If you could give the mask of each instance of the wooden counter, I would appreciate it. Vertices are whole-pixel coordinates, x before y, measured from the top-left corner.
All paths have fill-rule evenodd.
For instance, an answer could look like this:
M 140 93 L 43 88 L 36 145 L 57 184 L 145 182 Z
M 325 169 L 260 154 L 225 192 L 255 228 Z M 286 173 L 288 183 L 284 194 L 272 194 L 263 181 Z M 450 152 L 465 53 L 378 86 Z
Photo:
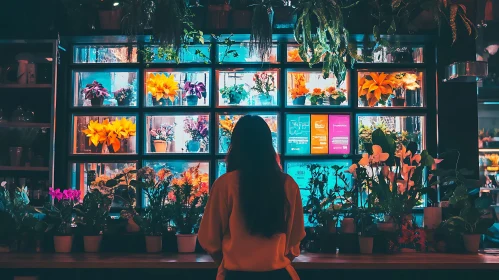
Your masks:
M 90 254 L 81 253 L 69 254 L 31 254 L 1 253 L 0 258 L 0 269 L 51 269 L 68 268 L 91 269 L 216 269 L 215 265 L 209 256 L 200 254 L 122 254 L 112 253 Z M 478 269 L 499 270 L 499 255 L 484 255 L 480 254 L 474 255 L 434 254 L 412 253 L 389 255 L 343 255 L 313 254 L 307 253 L 296 259 L 293 265 L 299 270 L 326 270 L 333 269 L 337 270 L 360 269 L 367 270 L 384 269 L 407 270 L 422 270 L 426 269 L 447 270 Z

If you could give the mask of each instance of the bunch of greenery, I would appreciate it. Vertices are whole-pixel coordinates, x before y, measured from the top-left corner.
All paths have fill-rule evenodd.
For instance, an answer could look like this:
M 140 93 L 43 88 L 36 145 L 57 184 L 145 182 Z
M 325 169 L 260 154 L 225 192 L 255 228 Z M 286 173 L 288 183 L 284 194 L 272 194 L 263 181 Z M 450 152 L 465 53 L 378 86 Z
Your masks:
M 229 100 L 230 104 L 238 104 L 242 101 L 247 99 L 249 96 L 249 92 L 245 89 L 245 85 L 243 84 L 237 84 L 239 85 L 235 85 L 221 88 L 220 91 L 222 98 L 227 99 Z
M 103 193 L 97 189 L 89 189 L 83 200 L 83 203 L 75 206 L 75 222 L 85 236 L 94 236 L 98 235 L 105 230 L 112 201 L 110 194 Z

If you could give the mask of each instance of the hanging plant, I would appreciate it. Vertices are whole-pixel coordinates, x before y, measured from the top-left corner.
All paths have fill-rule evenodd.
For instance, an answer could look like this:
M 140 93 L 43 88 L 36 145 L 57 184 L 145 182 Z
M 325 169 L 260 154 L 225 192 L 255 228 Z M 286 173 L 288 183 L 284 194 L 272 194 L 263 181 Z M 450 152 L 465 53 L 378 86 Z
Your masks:
M 153 40 L 162 45 L 172 46 L 173 50 L 178 53 L 182 44 L 182 39 L 184 35 L 184 16 L 188 8 L 184 0 L 157 0 L 153 21 Z
M 122 26 L 124 34 L 133 37 L 140 34 L 143 34 L 145 29 L 151 28 L 152 26 L 153 17 L 156 5 L 154 0 L 125 0 L 122 2 L 124 14 L 122 22 Z
M 273 5 L 284 5 L 283 1 L 271 0 L 256 0 L 255 4 L 253 4 L 253 14 L 251 31 L 250 38 L 250 46 L 249 50 L 250 56 L 256 53 L 261 60 L 264 61 L 269 57 L 271 51 L 272 45 L 273 23 L 274 14 Z
M 345 79 L 347 70 L 344 61 L 345 56 L 354 48 L 348 48 L 348 40 L 349 34 L 343 23 L 343 18 L 342 9 L 351 7 L 349 6 L 342 7 L 340 2 L 325 0 L 300 0 L 296 5 L 298 16 L 297 24 L 294 31 L 294 36 L 299 45 L 299 54 L 303 61 L 308 62 L 310 66 L 323 60 L 323 77 L 328 78 L 330 73 L 334 74 L 337 80 L 338 85 L 342 83 Z M 311 30 L 315 29 L 312 25 L 315 20 L 318 26 L 315 32 Z

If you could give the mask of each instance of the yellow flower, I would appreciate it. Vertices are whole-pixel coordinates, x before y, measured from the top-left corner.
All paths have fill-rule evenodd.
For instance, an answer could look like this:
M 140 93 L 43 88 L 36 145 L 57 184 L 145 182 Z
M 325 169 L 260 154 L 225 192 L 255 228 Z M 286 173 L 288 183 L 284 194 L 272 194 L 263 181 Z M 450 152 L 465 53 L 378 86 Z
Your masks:
M 390 95 L 393 91 L 393 87 L 396 82 L 394 76 L 390 74 L 372 72 L 365 76 L 371 79 L 363 78 L 359 79 L 359 97 L 365 97 L 368 101 L 369 106 L 372 107 L 381 99 L 382 95 Z
M 499 164 L 499 154 L 487 154 L 486 153 L 485 158 L 491 161 L 493 167 L 494 166 L 498 166 Z
M 173 102 L 175 99 L 177 94 L 176 91 L 179 90 L 179 84 L 174 80 L 174 76 L 169 74 L 168 78 L 164 73 L 160 73 L 156 74 L 150 73 L 146 82 L 147 92 L 151 93 L 152 97 L 159 101 L 163 98 L 169 98 Z
M 88 123 L 87 129 L 81 131 L 89 138 L 89 144 L 94 144 L 92 145 L 97 146 L 100 144 L 105 142 L 107 137 L 107 134 L 105 130 L 104 126 L 97 121 L 90 120 L 89 125 Z
M 219 127 L 227 133 L 232 133 L 237 122 L 239 118 L 240 117 L 234 116 L 233 117 L 224 119 L 219 121 Z

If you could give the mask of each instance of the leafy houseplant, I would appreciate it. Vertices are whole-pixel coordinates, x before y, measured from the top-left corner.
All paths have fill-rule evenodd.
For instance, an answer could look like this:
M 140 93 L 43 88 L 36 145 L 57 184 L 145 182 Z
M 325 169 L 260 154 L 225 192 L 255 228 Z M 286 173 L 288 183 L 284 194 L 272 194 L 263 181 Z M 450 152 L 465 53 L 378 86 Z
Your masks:
M 122 88 L 118 90 L 113 92 L 115 100 L 116 98 L 118 105 L 119 106 L 129 106 L 131 102 L 135 100 L 135 97 L 134 92 L 132 87 L 125 87 L 127 88 Z
M 320 88 L 314 88 L 310 96 L 311 105 L 322 105 L 325 97 L 326 97 L 326 93 Z
M 272 97 L 270 93 L 276 90 L 275 81 L 275 76 L 271 73 L 261 72 L 259 73 L 255 73 L 253 77 L 255 84 L 251 89 L 258 92 L 258 97 L 261 105 L 272 105 Z
M 108 89 L 104 88 L 102 84 L 96 81 L 92 81 L 94 82 L 90 84 L 87 84 L 85 88 L 81 91 L 85 98 L 86 99 L 91 101 L 91 105 L 94 106 L 102 106 L 105 98 L 109 97 Z
M 170 209 L 167 204 L 167 197 L 168 195 L 170 182 L 173 176 L 170 170 L 164 169 L 159 170 L 157 173 L 150 167 L 143 167 L 137 171 L 137 180 L 131 181 L 131 185 L 144 191 L 148 203 L 144 212 L 140 217 L 136 217 L 137 222 L 146 236 L 146 247 L 148 253 L 156 253 L 162 251 L 162 234 L 166 231 L 171 214 L 168 212 Z
M 329 99 L 329 104 L 332 105 L 340 105 L 347 100 L 346 95 L 346 89 L 340 88 L 338 89 L 332 86 L 326 89 L 327 95 Z
M 184 89 L 187 94 L 186 98 L 187 100 L 187 104 L 190 106 L 196 106 L 198 102 L 198 100 L 202 98 L 203 97 L 206 104 L 206 86 L 201 82 L 196 83 L 192 83 L 188 81 L 184 85 Z
M 230 105 L 236 105 L 240 103 L 241 101 L 245 100 L 249 97 L 249 93 L 244 87 L 246 86 L 243 84 L 238 84 L 240 85 L 235 85 L 228 87 L 224 87 L 220 89 L 220 93 L 222 97 L 228 101 Z
M 99 252 L 102 238 L 101 234 L 105 229 L 112 201 L 111 197 L 111 193 L 102 192 L 98 189 L 89 189 L 81 204 L 75 206 L 74 210 L 76 214 L 75 221 L 78 227 L 84 235 L 84 246 L 85 252 Z
M 175 122 L 173 125 L 163 124 L 160 125 L 160 128 L 154 129 L 150 129 L 149 133 L 153 142 L 155 150 L 155 152 L 159 153 L 163 153 L 167 152 L 168 145 L 174 141 L 174 129 L 176 125 Z
M 374 220 L 373 214 L 375 214 L 371 207 L 357 208 L 357 227 L 359 234 L 359 248 L 361 254 L 371 254 L 373 250 L 373 246 L 374 236 L 376 234 L 377 230 Z
M 416 252 L 414 251 L 422 252 L 426 252 L 426 234 L 423 228 L 418 227 L 415 221 L 411 221 L 406 223 L 401 226 L 401 232 L 398 241 L 400 248 L 401 252 Z
M 186 143 L 187 150 L 190 152 L 199 152 L 202 143 L 206 151 L 208 147 L 208 132 L 209 134 L 208 126 L 208 122 L 207 118 L 203 116 L 199 116 L 196 121 L 190 117 L 186 118 L 184 121 L 184 132 L 185 132 L 191 135 L 191 140 Z
M 177 240 L 179 252 L 183 253 L 194 252 L 196 243 L 197 235 L 193 233 L 198 228 L 200 220 L 208 199 L 208 175 L 200 173 L 199 166 L 189 168 L 171 181 L 171 189 L 168 195 L 169 207 L 171 207 L 173 221 L 177 230 Z

